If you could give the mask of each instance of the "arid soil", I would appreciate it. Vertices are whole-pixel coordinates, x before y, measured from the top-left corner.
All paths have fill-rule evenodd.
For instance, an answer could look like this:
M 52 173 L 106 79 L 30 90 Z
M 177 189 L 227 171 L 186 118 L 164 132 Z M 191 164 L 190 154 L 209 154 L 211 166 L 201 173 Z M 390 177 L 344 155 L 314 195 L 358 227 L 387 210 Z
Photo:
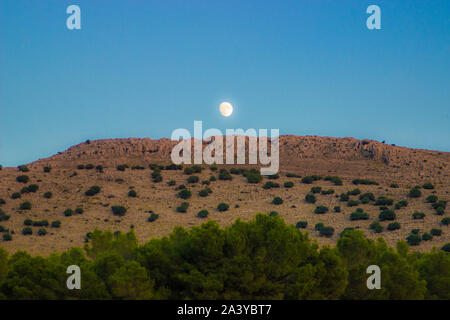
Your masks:
M 280 177 L 273 181 L 279 183 L 282 187 L 266 190 L 262 188 L 267 178 L 256 184 L 249 184 L 243 175 L 232 175 L 233 181 L 212 181 L 208 187 L 213 191 L 208 197 L 200 197 L 197 192 L 205 187 L 201 182 L 218 175 L 218 171 L 212 171 L 209 166 L 203 164 L 203 172 L 193 174 L 199 177 L 200 183 L 187 184 L 188 176 L 181 170 L 161 170 L 163 181 L 156 183 L 152 181 L 149 164 L 156 163 L 163 165 L 170 165 L 170 153 L 175 142 L 165 139 L 156 140 L 136 138 L 86 141 L 54 156 L 28 164 L 29 172 L 21 172 L 16 168 L 3 168 L 0 172 L 0 198 L 6 201 L 0 207 L 10 218 L 0 224 L 12 233 L 13 241 L 0 241 L 0 246 L 11 252 L 23 249 L 33 254 L 47 255 L 55 251 L 62 251 L 73 246 L 83 246 L 86 234 L 96 228 L 126 232 L 133 226 L 138 239 L 143 242 L 153 237 L 167 236 L 175 226 L 189 227 L 199 225 L 209 219 L 213 219 L 223 226 L 230 224 L 238 218 L 249 220 L 258 212 L 265 213 L 276 211 L 290 225 L 302 220 L 309 222 L 306 231 L 321 244 L 334 244 L 345 227 L 359 227 L 370 238 L 382 237 L 391 245 L 406 238 L 413 229 L 420 229 L 420 234 L 434 228 L 442 228 L 442 235 L 423 242 L 413 250 L 430 250 L 450 241 L 450 229 L 439 224 L 442 219 L 449 216 L 449 206 L 443 215 L 438 215 L 425 198 L 433 193 L 441 200 L 449 200 L 450 182 L 450 153 L 400 147 L 369 140 L 307 136 L 280 136 Z M 376 234 L 368 227 L 373 221 L 377 221 L 380 210 L 373 202 L 352 207 L 339 200 L 338 195 L 359 187 L 361 193 L 372 192 L 376 197 L 385 196 L 394 199 L 394 204 L 401 200 L 408 200 L 408 206 L 394 211 L 401 226 L 400 230 L 388 231 L 386 227 L 391 221 L 380 222 L 385 228 L 382 233 Z M 47 235 L 39 236 L 36 232 L 42 227 L 32 227 L 34 235 L 22 235 L 25 219 L 37 220 L 61 221 L 61 228 L 46 227 Z M 330 181 L 318 180 L 311 184 L 302 183 L 300 178 L 308 175 L 339 176 L 343 181 L 343 186 L 336 186 Z M 305 203 L 305 196 L 315 185 L 325 189 L 334 189 L 334 194 L 326 195 L 318 194 L 316 204 Z M 331 238 L 320 237 L 314 227 L 318 221 L 335 228 L 335 234 Z M 406 196 L 412 187 L 431 182 L 435 189 L 421 189 L 422 195 L 416 199 Z M 350 221 L 349 216 L 357 208 L 361 208 L 371 216 L 368 220 Z M 10 195 L 31 184 L 38 184 L 38 192 L 24 193 L 17 199 L 12 199 Z M 185 200 L 178 198 L 176 187 L 185 184 L 192 192 L 192 198 Z M 118 205 L 126 207 L 128 212 L 122 217 L 114 216 L 110 207 Z M 379 185 L 353 185 L 352 179 L 372 179 Z M 83 213 L 66 217 L 63 213 L 68 208 L 74 209 L 79 207 L 83 208 Z M 191 203 L 186 213 L 176 212 L 175 208 L 183 201 Z M 92 186 L 99 186 L 102 190 L 94 196 L 86 196 L 84 192 Z M 326 206 L 331 210 L 324 214 L 314 214 L 317 204 Z M 230 204 L 229 210 L 220 213 L 216 208 L 221 201 Z M 423 220 L 413 220 L 411 214 L 416 211 L 424 212 L 426 216 Z M 207 219 L 195 217 L 202 208 L 210 211 Z M 19 210 L 19 205 L 28 200 L 32 205 L 31 210 Z M 29 182 L 22 183 L 15 181 L 18 175 L 29 175 Z M 147 222 L 151 211 L 160 215 L 155 222 Z M 277 195 L 284 200 L 283 204 L 277 205 L 270 203 Z M 93 164 L 94 169 L 76 169 L 79 164 Z M 126 164 L 130 167 L 124 171 L 116 170 L 118 164 Z M 291 189 L 282 186 L 285 181 L 292 181 L 294 185 Z M 128 193 L 133 188 L 137 193 L 137 197 L 129 197 Z M 53 193 L 50 199 L 44 198 L 43 194 L 49 191 Z M 333 212 L 333 206 L 341 206 L 341 213 Z M 294 173 L 301 177 L 287 177 L 285 173 Z M 104 168 L 102 173 L 94 168 L 101 164 Z M 131 170 L 136 165 L 144 167 L 144 170 Z M 174 179 L 177 183 L 171 187 L 166 183 Z M 238 165 L 226 165 L 218 168 L 234 168 Z M 51 172 L 44 172 L 44 166 L 51 166 Z M 398 188 L 391 188 L 392 183 L 398 184 Z M 349 196 L 357 201 L 358 196 Z

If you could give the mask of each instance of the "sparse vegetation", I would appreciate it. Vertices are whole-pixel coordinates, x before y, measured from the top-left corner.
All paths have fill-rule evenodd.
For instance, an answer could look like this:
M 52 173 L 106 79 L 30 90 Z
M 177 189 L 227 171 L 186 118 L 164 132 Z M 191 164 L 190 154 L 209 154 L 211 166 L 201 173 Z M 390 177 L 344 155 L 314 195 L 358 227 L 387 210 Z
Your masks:
M 20 183 L 28 183 L 29 181 L 29 177 L 26 175 L 21 175 L 16 177 L 16 181 Z
M 412 214 L 412 218 L 416 220 L 420 219 L 424 219 L 425 215 L 425 213 L 416 211 Z
M 221 212 L 226 211 L 229 209 L 229 205 L 225 203 L 221 203 L 217 206 L 217 210 Z
M 314 204 L 316 201 L 316 197 L 312 194 L 306 194 L 305 199 L 306 202 L 309 203 Z
M 382 226 L 379 222 L 375 221 L 370 224 L 369 228 L 375 232 L 373 233 L 381 233 L 383 231 L 383 227 Z
M 285 188 L 292 188 L 294 185 L 295 184 L 291 181 L 287 181 L 283 184 Z
M 415 187 L 415 188 L 410 189 L 409 194 L 408 192 L 408 197 L 412 198 L 416 198 L 420 197 L 422 193 L 421 193 L 420 189 Z
M 159 215 L 153 212 L 152 212 L 149 217 L 148 220 L 148 222 L 152 222 L 156 221 L 159 217 Z
M 86 196 L 93 196 L 97 194 L 101 191 L 101 188 L 98 186 L 92 186 L 92 187 L 88 189 L 85 193 Z
M 119 216 L 124 216 L 126 214 L 127 210 L 125 207 L 121 206 L 112 206 L 111 208 L 114 215 Z
M 192 194 L 190 190 L 188 189 L 183 189 L 178 193 L 178 197 L 183 198 L 181 199 L 186 199 L 190 198 Z
M 356 185 L 362 184 L 360 185 L 379 185 L 379 183 L 375 181 L 366 179 L 355 179 L 351 182 Z
M 351 221 L 360 220 L 365 220 L 369 219 L 369 215 L 362 210 L 361 208 L 357 208 L 356 211 L 350 214 L 350 219 Z
M 182 202 L 176 209 L 177 212 L 185 213 L 189 207 L 189 203 L 187 202 Z
M 395 220 L 396 216 L 395 212 L 391 210 L 383 210 L 379 215 L 379 221 L 384 221 L 391 220 L 389 221 Z
M 279 205 L 280 205 L 284 202 L 283 201 L 281 197 L 276 197 L 272 200 L 272 204 Z
M 197 217 L 201 218 L 205 218 L 207 217 L 209 213 L 208 210 L 202 209 L 204 210 L 202 210 L 197 213 Z
M 328 207 L 321 205 L 319 206 L 317 206 L 314 211 L 314 213 L 319 214 L 323 214 L 327 212 L 328 212 L 329 208 L 328 210 Z
M 304 229 L 306 228 L 308 224 L 307 221 L 298 221 L 296 225 L 296 228 L 299 229 Z
M 28 201 L 24 201 L 26 202 L 22 202 L 19 207 L 19 210 L 31 210 L 32 206 L 30 202 Z
M 397 222 L 391 222 L 393 223 L 389 223 L 388 227 L 387 225 L 387 230 L 392 231 L 393 231 L 397 230 L 401 228 L 400 224 Z

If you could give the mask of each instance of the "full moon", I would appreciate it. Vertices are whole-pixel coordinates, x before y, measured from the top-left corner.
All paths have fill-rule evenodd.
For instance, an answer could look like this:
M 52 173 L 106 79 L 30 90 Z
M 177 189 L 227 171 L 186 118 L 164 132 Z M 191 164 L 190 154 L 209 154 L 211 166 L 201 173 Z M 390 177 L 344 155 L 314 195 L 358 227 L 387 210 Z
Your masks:
M 233 106 L 228 102 L 222 102 L 220 105 L 219 110 L 220 108 L 220 112 L 224 117 L 228 117 L 232 114 L 233 110 Z

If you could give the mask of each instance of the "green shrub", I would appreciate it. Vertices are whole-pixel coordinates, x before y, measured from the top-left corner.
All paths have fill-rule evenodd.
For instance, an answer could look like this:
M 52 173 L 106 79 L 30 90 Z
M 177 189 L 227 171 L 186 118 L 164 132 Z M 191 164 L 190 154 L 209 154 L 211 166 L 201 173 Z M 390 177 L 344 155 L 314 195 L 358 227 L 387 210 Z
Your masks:
M 357 189 L 354 189 L 350 191 L 348 191 L 348 194 L 351 195 L 359 195 L 361 193 L 360 189 L 356 188 Z
M 322 227 L 319 231 L 319 235 L 322 236 L 327 237 L 331 237 L 334 233 L 334 228 L 329 226 L 326 226 Z
M 198 183 L 199 181 L 199 177 L 197 176 L 189 176 L 187 180 L 187 183 Z
M 182 190 L 178 193 L 178 197 L 183 198 L 181 199 L 186 199 L 190 198 L 192 194 L 190 190 L 188 189 L 184 189 Z
M 421 241 L 421 237 L 418 235 L 414 234 L 410 234 L 406 239 L 408 244 L 411 246 L 415 246 L 419 245 Z
M 94 166 L 93 164 L 87 164 L 85 167 L 85 169 L 90 170 L 91 170 L 95 167 Z
M 39 227 L 45 226 L 46 228 L 49 224 L 50 223 L 46 220 L 43 220 L 39 221 L 34 221 L 32 224 L 32 226 Z
M 387 227 L 387 230 L 392 231 L 397 230 L 401 228 L 399 223 L 397 222 L 392 222 L 394 223 L 390 223 Z
M 274 197 L 273 201 L 272 199 L 272 204 L 279 205 L 280 205 L 284 202 L 283 201 L 281 197 Z
M 201 190 L 200 190 L 198 194 L 199 194 L 200 197 L 205 197 L 207 196 L 212 192 L 210 188 L 206 188 Z
M 327 195 L 334 194 L 334 189 L 329 189 L 327 190 L 322 190 L 321 193 L 323 195 Z
M 128 193 L 128 197 L 137 197 L 137 192 L 136 191 L 132 189 L 132 191 L 131 189 Z
M 181 213 L 187 212 L 188 206 L 189 208 L 189 203 L 187 202 L 182 202 L 176 209 L 177 212 L 183 212 Z
M 25 219 L 24 221 L 24 225 L 27 226 L 32 226 L 33 225 L 33 221 L 30 219 Z
M 361 203 L 357 200 L 349 200 L 347 204 L 348 208 L 349 207 L 357 206 Z
M 193 174 L 194 173 L 194 169 L 191 167 L 185 167 L 184 170 L 184 174 L 189 175 Z
M 392 188 L 399 188 L 399 185 L 395 183 L 393 183 L 389 186 Z
M 312 187 L 311 189 L 311 193 L 315 194 L 320 193 L 322 188 L 320 187 Z
M 447 227 L 450 223 L 450 217 L 446 217 L 442 219 L 440 223 L 442 224 L 440 225 L 446 225 Z
M 0 208 L 0 223 L 1 221 L 5 221 L 9 220 L 10 216 L 11 215 L 6 215 L 6 213 L 2 210 Z
M 16 181 L 22 183 L 28 183 L 29 181 L 29 177 L 26 175 L 21 175 L 16 177 Z
M 54 228 L 60 228 L 61 224 L 61 221 L 57 220 L 55 222 L 54 220 L 51 224 L 51 227 Z
M 341 212 L 341 207 L 339 206 L 335 206 L 333 209 L 334 212 L 339 213 Z
M 1 224 L 0 227 L 0 233 L 7 232 L 7 231 Z
M 375 232 L 373 233 L 381 233 L 383 231 L 383 227 L 382 226 L 379 222 L 375 221 L 370 224 L 369 228 Z
M 167 182 L 167 185 L 169 186 L 173 186 L 177 183 L 176 182 L 175 180 L 171 180 Z
M 287 181 L 284 183 L 284 187 L 287 188 L 292 188 L 294 185 L 295 184 L 291 181 Z
M 421 229 L 414 229 L 410 232 L 413 234 L 419 234 L 420 230 Z
M 407 207 L 408 206 L 408 202 L 406 200 L 402 200 L 398 202 L 395 205 L 395 209 L 400 209 L 404 207 Z
M 318 214 L 322 214 L 328 212 L 329 208 L 328 210 L 328 207 L 320 205 L 319 207 L 318 205 L 314 211 L 314 213 Z
M 111 208 L 114 215 L 119 216 L 124 216 L 126 214 L 127 210 L 125 207 L 121 206 L 112 206 Z
M 247 181 L 249 183 L 259 183 L 262 179 L 262 175 L 259 173 L 250 173 L 246 175 Z
M 380 184 L 372 180 L 364 179 L 355 179 L 351 182 L 356 185 L 362 184 L 360 185 L 378 185 Z
M 43 195 L 43 197 L 48 199 L 52 198 L 52 192 L 45 192 Z
M 6 233 L 4 234 L 3 235 L 3 241 L 12 241 L 12 236 L 10 235 L 12 234 Z
M 324 226 L 324 224 L 320 222 L 321 223 L 317 223 L 314 228 L 316 231 L 320 231 Z
M 82 209 L 84 208 L 78 207 L 74 210 L 74 213 L 79 214 L 83 214 L 84 210 Z
M 47 173 L 51 172 L 51 166 L 46 166 L 43 168 L 43 172 Z
M 159 218 L 159 215 L 155 213 L 152 212 L 149 217 L 148 220 L 148 222 L 153 222 Z
M 409 191 L 408 196 L 411 198 L 417 198 L 421 196 L 421 192 L 420 189 L 416 188 L 413 188 Z
M 77 169 L 82 170 L 86 167 L 82 164 L 78 164 L 80 165 L 77 165 Z
M 432 235 L 428 233 L 424 233 L 422 236 L 422 240 L 425 241 L 427 241 L 432 240 L 433 236 Z
M 269 214 L 269 216 L 274 217 L 274 216 L 278 216 L 278 212 L 274 211 L 271 211 Z
M 101 191 L 101 188 L 98 186 L 93 186 L 85 192 L 85 195 L 88 196 L 93 196 L 97 194 Z
M 263 186 L 263 190 L 264 189 L 279 188 L 280 186 L 279 184 L 271 181 L 266 182 Z
M 443 200 L 441 200 L 437 202 L 432 204 L 432 206 L 435 210 L 436 209 L 440 207 L 444 209 L 446 208 L 447 201 Z
M 217 206 L 217 210 L 221 212 L 226 211 L 229 209 L 229 205 L 225 203 L 221 203 Z
M 445 211 L 443 207 L 437 207 L 436 210 L 436 214 L 439 215 L 443 215 Z
M 22 172 L 26 172 L 30 171 L 28 167 L 24 165 L 19 165 L 21 166 L 18 166 L 19 171 Z
M 431 235 L 434 236 L 441 236 L 442 232 L 442 230 L 437 228 L 432 228 L 430 231 Z
M 350 219 L 351 221 L 360 220 L 365 220 L 369 219 L 369 218 L 368 214 L 364 212 L 361 208 L 358 208 L 356 211 L 350 214 Z
M 342 193 L 340 196 L 340 201 L 343 202 L 348 201 L 349 199 L 349 195 L 346 193 Z
M 210 176 L 209 181 L 211 181 L 212 182 L 217 180 L 215 176 Z
M 96 167 L 96 171 L 102 173 L 104 169 L 105 168 L 101 165 L 97 165 Z
M 181 170 L 183 169 L 182 165 L 170 164 L 171 165 L 167 165 L 165 168 L 165 170 Z
M 73 214 L 73 210 L 69 208 L 70 209 L 66 209 L 64 212 L 64 216 L 69 217 L 67 216 L 72 216 Z
M 436 202 L 438 199 L 439 198 L 435 195 L 429 195 L 426 199 L 425 201 L 428 203 L 436 203 Z
M 330 181 L 335 184 L 334 185 L 338 186 L 342 186 L 343 184 L 342 180 L 340 180 L 342 179 L 336 176 L 327 176 L 323 179 L 326 181 Z
M 300 228 L 302 229 L 306 228 L 308 223 L 306 222 L 308 221 L 298 221 L 296 225 L 297 230 L 298 229 Z
M 440 249 L 446 252 L 450 252 L 450 243 L 447 243 Z
M 315 181 L 314 180 L 311 176 L 307 176 L 301 179 L 302 184 L 303 183 L 306 184 L 311 184 Z
M 42 228 L 40 229 L 39 229 L 37 233 L 39 236 L 43 236 L 47 234 L 47 233 L 46 229 Z
M 12 194 L 11 197 L 12 199 L 16 199 L 21 198 L 21 194 L 18 192 L 16 192 Z
M 2 198 L 0 198 L 0 205 L 6 204 L 6 201 Z
M 412 214 L 412 218 L 417 220 L 418 219 L 422 219 L 426 216 L 425 215 L 423 212 L 419 212 L 417 211 Z
M 395 212 L 391 210 L 383 210 L 379 215 L 379 221 L 384 221 L 391 220 L 389 221 L 395 220 L 396 216 Z
M 162 181 L 163 179 L 161 174 L 160 171 L 155 169 L 152 173 L 151 175 L 152 179 L 153 182 L 157 183 Z
M 305 199 L 306 202 L 309 203 L 314 204 L 316 201 L 316 197 L 312 194 L 306 194 Z
M 278 179 L 279 178 L 279 174 L 277 172 L 276 174 L 268 175 L 268 177 L 266 178 L 271 179 Z
M 232 176 L 231 175 L 228 171 L 229 170 L 223 169 L 221 169 L 219 173 L 218 178 L 220 180 L 232 180 Z
M 297 174 L 293 173 L 286 173 L 286 177 L 291 178 L 301 178 L 301 176 Z
M 379 206 L 389 206 L 393 204 L 393 200 L 392 199 L 381 196 L 375 201 L 374 205 Z
M 28 201 L 24 201 L 26 202 L 21 203 L 19 207 L 19 210 L 31 210 L 32 206 L 30 202 Z
M 207 217 L 209 213 L 208 210 L 202 209 L 204 210 L 202 210 L 197 213 L 197 217 L 201 218 L 205 218 Z
M 127 165 L 121 164 L 123 165 L 119 165 L 115 168 L 119 171 L 125 171 L 128 167 L 128 165 Z
M 370 202 L 370 201 L 374 201 L 375 199 L 375 195 L 374 197 L 373 193 L 364 193 L 359 196 L 359 198 L 361 202 L 361 203 L 366 204 Z
M 425 189 L 429 189 L 428 190 L 434 189 L 434 185 L 432 183 L 428 182 L 422 185 L 424 186 L 421 186 Z
M 23 235 L 32 235 L 33 231 L 32 233 L 32 228 L 28 227 L 27 227 L 23 229 L 22 232 Z

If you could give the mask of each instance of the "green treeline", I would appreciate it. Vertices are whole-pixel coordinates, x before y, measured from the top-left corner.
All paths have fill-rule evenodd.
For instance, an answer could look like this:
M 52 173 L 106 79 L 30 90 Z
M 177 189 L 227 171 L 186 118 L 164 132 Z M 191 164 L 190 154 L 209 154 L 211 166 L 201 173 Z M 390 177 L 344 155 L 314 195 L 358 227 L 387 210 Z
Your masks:
M 220 228 L 217 223 L 211 221 L 188 230 L 177 227 L 169 237 L 151 240 L 143 245 L 139 245 L 133 231 L 126 234 L 94 231 L 84 249 L 74 248 L 62 254 L 53 253 L 48 257 L 33 257 L 22 250 L 8 257 L 7 252 L 0 248 L 0 299 L 450 299 L 450 255 L 442 250 L 425 253 L 409 252 L 407 243 L 399 242 L 396 250 L 388 246 L 382 238 L 376 241 L 368 240 L 359 230 L 349 230 L 342 234 L 335 247 L 320 247 L 305 234 L 294 227 L 286 225 L 281 218 L 260 214 L 250 222 L 237 221 L 230 227 Z M 366 268 L 370 265 L 378 265 L 381 269 L 381 290 L 369 290 L 366 285 L 367 275 Z M 66 283 L 68 276 L 66 270 L 69 265 L 78 265 L 81 269 L 81 290 L 67 290 Z

